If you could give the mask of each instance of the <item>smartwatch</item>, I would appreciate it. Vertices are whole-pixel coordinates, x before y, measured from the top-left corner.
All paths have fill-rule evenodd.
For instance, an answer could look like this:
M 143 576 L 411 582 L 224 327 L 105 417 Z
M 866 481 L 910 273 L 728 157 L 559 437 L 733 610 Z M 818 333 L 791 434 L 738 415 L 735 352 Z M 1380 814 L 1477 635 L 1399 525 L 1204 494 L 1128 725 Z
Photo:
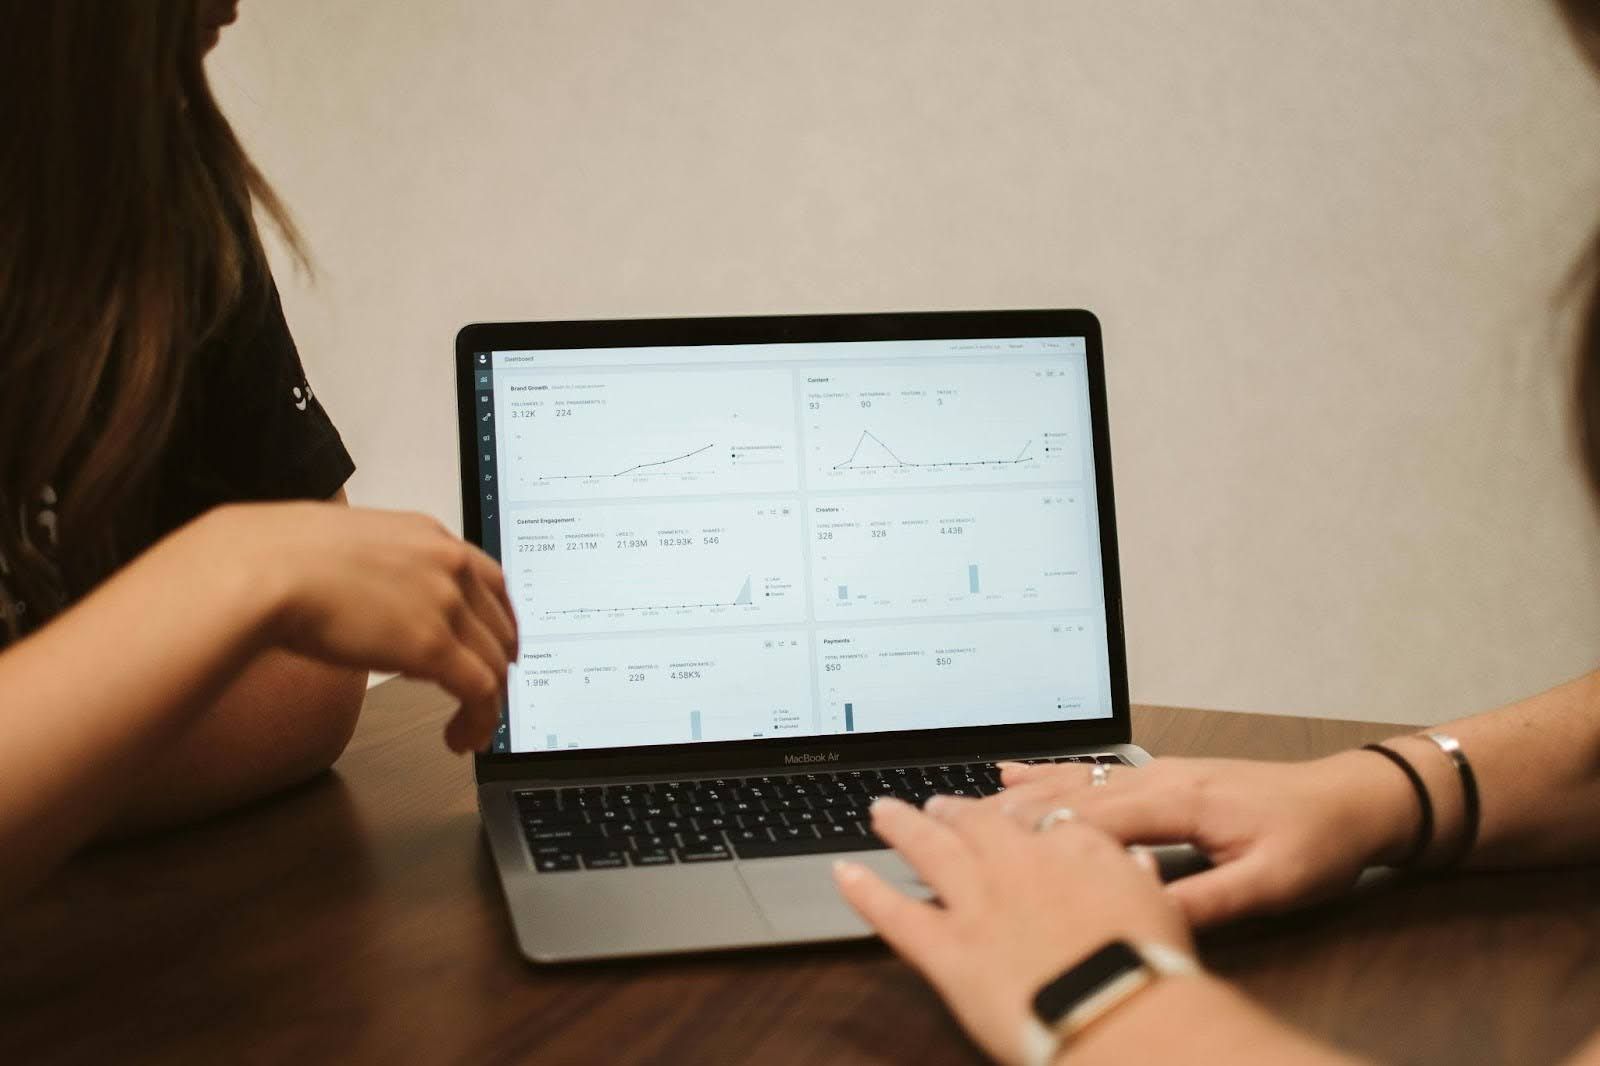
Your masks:
M 1049 1066 L 1063 1047 L 1098 1020 L 1163 977 L 1195 974 L 1201 971 L 1194 957 L 1165 945 L 1154 943 L 1138 944 L 1120 939 L 1111 941 L 1042 986 L 1033 997 L 1031 1015 L 1024 1024 L 1022 1060 L 1025 1066 Z

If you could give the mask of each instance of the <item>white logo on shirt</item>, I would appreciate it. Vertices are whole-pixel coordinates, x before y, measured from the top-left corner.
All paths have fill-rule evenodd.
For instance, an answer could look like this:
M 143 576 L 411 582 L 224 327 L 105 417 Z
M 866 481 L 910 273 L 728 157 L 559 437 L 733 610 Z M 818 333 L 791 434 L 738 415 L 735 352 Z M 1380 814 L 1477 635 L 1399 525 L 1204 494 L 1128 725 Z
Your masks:
M 52 546 L 58 544 L 57 515 L 54 509 L 59 500 L 53 486 L 46 486 L 40 496 L 41 508 L 36 520 L 37 524 L 47 533 Z
M 312 398 L 312 390 L 307 382 L 301 386 L 293 387 L 291 392 L 296 409 L 303 412 L 308 409 L 309 403 Z

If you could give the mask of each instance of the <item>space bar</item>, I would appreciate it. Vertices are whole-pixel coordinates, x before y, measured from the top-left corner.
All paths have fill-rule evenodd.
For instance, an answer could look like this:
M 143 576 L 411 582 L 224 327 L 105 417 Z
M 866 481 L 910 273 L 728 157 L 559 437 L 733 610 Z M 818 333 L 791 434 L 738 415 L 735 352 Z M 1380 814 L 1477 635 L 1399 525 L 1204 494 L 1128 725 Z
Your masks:
M 887 846 L 875 836 L 837 837 L 829 839 L 800 839 L 765 842 L 740 842 L 733 845 L 736 855 L 741 859 L 756 859 L 881 849 Z

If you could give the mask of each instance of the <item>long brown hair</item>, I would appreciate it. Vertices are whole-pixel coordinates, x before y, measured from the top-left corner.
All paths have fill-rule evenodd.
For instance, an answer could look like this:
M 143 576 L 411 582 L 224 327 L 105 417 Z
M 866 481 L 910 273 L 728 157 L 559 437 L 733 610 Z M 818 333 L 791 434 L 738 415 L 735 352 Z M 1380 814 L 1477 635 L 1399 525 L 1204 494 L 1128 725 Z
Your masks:
M 268 277 L 251 207 L 259 202 L 297 249 L 293 225 L 223 118 L 207 83 L 197 0 L 0 0 L 0 279 L 0 640 L 37 625 L 103 578 L 137 543 L 155 462 L 172 432 L 191 358 L 251 293 L 245 279 Z M 13 598 L 26 605 L 28 617 L 18 617 Z

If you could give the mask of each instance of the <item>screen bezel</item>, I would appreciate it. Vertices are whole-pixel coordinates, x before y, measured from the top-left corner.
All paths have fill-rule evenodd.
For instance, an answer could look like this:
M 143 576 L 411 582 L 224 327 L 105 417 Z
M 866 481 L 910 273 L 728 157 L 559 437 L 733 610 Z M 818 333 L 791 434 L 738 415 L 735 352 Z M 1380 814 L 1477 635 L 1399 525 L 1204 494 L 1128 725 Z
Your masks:
M 513 350 L 976 339 L 1018 337 L 1082 337 L 1085 341 L 1113 715 L 1105 719 L 817 736 L 561 751 L 477 754 L 474 767 L 479 781 L 525 778 L 579 779 L 611 774 L 746 774 L 755 770 L 823 768 L 828 764 L 879 761 L 902 763 L 1128 742 L 1131 735 L 1124 628 L 1101 327 L 1094 313 L 1082 309 L 937 312 L 709 318 L 475 323 L 463 327 L 456 336 L 456 377 L 464 538 L 477 545 L 484 543 L 477 468 L 474 358 L 477 353 Z M 828 759 L 786 764 L 786 755 L 828 755 Z

